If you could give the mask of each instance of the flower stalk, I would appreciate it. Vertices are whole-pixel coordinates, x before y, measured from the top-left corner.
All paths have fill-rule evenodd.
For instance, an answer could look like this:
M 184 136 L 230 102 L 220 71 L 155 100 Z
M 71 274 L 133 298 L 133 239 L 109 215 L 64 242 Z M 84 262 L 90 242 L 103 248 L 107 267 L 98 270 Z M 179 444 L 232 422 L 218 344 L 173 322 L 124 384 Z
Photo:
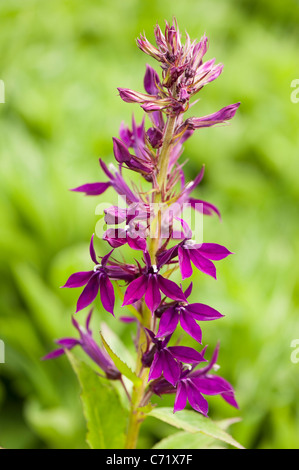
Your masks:
M 194 267 L 204 274 L 216 279 L 216 267 L 213 261 L 220 261 L 233 253 L 217 243 L 200 243 L 193 239 L 194 231 L 184 219 L 184 204 L 207 216 L 220 215 L 219 210 L 211 203 L 190 196 L 204 176 L 204 166 L 193 182 L 186 183 L 180 158 L 184 142 L 191 137 L 196 129 L 224 124 L 233 118 L 240 104 L 235 103 L 206 116 L 185 118 L 184 113 L 190 108 L 190 101 L 204 86 L 218 78 L 223 68 L 222 64 L 215 65 L 215 59 L 203 61 L 208 45 L 206 35 L 198 42 L 190 40 L 188 33 L 184 45 L 175 19 L 171 25 L 166 22 L 165 32 L 157 25 L 155 29 L 156 46 L 152 45 L 143 35 L 137 40 L 138 48 L 158 62 L 162 70 L 162 77 L 147 64 L 144 79 L 145 94 L 124 88 L 118 88 L 121 99 L 127 103 L 138 103 L 149 119 L 151 127 L 146 130 L 145 118 L 138 126 L 133 116 L 131 128 L 121 124 L 119 138 L 113 137 L 113 151 L 119 169 L 109 167 L 100 159 L 100 165 L 108 181 L 85 184 L 72 189 L 90 196 L 102 195 L 111 187 L 125 202 L 125 207 L 112 206 L 104 210 L 104 218 L 108 228 L 102 237 L 109 246 L 109 252 L 98 257 L 94 247 L 94 235 L 91 239 L 89 251 L 93 266 L 91 270 L 73 273 L 63 287 L 71 288 L 84 287 L 77 304 L 76 313 L 92 304 L 100 294 L 101 304 L 108 313 L 116 317 L 114 285 L 120 293 L 125 285 L 122 306 L 136 313 L 134 318 L 121 317 L 137 326 L 135 375 L 140 379 L 133 382 L 132 394 L 128 395 L 130 410 L 126 435 L 125 449 L 133 449 L 137 446 L 140 427 L 146 416 L 145 408 L 152 395 L 175 394 L 174 412 L 180 411 L 189 403 L 194 410 L 207 416 L 209 404 L 203 395 L 219 395 L 232 406 L 237 407 L 233 388 L 225 379 L 210 373 L 216 364 L 219 346 L 217 346 L 210 362 L 205 358 L 206 346 L 200 351 L 173 341 L 173 336 L 179 327 L 201 346 L 202 332 L 199 322 L 219 320 L 223 315 L 215 309 L 202 303 L 189 303 L 188 299 L 192 292 L 192 282 L 183 287 L 170 279 L 174 271 L 179 271 L 183 282 L 192 276 Z M 119 380 L 124 385 L 120 366 L 101 348 L 94 342 L 89 325 L 90 315 L 86 324 L 86 331 L 74 323 L 80 334 L 80 339 L 66 338 L 58 341 L 60 349 L 48 354 L 47 359 L 57 357 L 78 344 L 110 380 Z M 141 185 L 130 187 L 123 177 L 122 167 L 140 174 Z M 131 264 L 116 256 L 125 243 L 134 251 L 135 263 Z M 198 369 L 200 363 L 208 364 Z

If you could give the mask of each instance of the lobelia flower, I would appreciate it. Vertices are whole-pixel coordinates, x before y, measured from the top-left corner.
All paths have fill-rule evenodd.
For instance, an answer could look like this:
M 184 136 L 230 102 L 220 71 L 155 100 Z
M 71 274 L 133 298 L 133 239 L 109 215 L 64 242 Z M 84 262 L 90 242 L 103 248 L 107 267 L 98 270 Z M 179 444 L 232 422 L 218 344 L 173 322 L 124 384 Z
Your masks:
M 197 129 L 226 123 L 233 118 L 240 104 L 234 103 L 206 116 L 185 118 L 183 113 L 196 103 L 189 100 L 206 85 L 218 78 L 223 69 L 223 64 L 216 64 L 215 59 L 204 61 L 209 43 L 205 35 L 198 41 L 191 41 L 187 33 L 184 45 L 175 18 L 172 25 L 166 22 L 164 33 L 157 24 L 155 31 L 155 47 L 142 35 L 137 41 L 139 48 L 159 62 L 162 70 L 162 77 L 147 63 L 143 81 L 145 92 L 141 93 L 125 88 L 118 88 L 120 96 L 127 103 L 138 103 L 147 114 L 151 127 L 146 129 L 145 117 L 138 125 L 133 115 L 131 127 L 121 124 L 118 137 L 113 137 L 113 152 L 118 168 L 98 160 L 107 180 L 103 182 L 85 184 L 72 190 L 90 195 L 101 195 L 110 187 L 125 200 L 125 207 L 111 206 L 104 210 L 104 219 L 108 227 L 103 237 L 113 249 L 98 262 L 93 243 L 93 235 L 90 244 L 90 257 L 95 265 L 93 270 L 73 273 L 63 287 L 84 287 L 77 303 L 77 312 L 92 303 L 99 293 L 104 308 L 114 316 L 115 298 L 112 280 L 123 281 L 126 286 L 122 307 L 134 305 L 130 310 L 134 317 L 123 316 L 119 320 L 129 323 L 133 321 L 137 324 L 136 349 L 143 368 L 149 368 L 148 385 L 146 390 L 147 374 L 140 374 L 142 388 L 139 403 L 131 399 L 131 417 L 143 419 L 138 410 L 145 404 L 151 392 L 161 395 L 168 393 L 176 394 L 174 412 L 182 410 L 188 402 L 198 412 L 207 415 L 209 405 L 203 395 L 220 395 L 233 406 L 237 407 L 232 386 L 220 377 L 210 373 L 217 361 L 218 345 L 209 364 L 199 369 L 198 364 L 207 361 L 204 357 L 206 347 L 200 352 L 185 346 L 169 346 L 170 339 L 179 324 L 188 335 L 201 344 L 202 332 L 198 322 L 216 320 L 224 315 L 204 303 L 189 303 L 187 299 L 191 294 L 192 282 L 184 293 L 181 287 L 169 279 L 171 269 L 165 274 L 159 273 L 165 266 L 179 268 L 183 279 L 189 278 L 193 272 L 193 266 L 216 279 L 216 268 L 213 262 L 225 258 L 232 253 L 224 246 L 214 243 L 197 243 L 192 240 L 193 233 L 184 219 L 185 204 L 206 215 L 220 215 L 218 208 L 211 203 L 192 197 L 192 193 L 201 182 L 204 174 L 204 166 L 193 181 L 186 183 L 184 172 L 185 162 L 180 161 L 184 144 Z M 45 358 L 60 356 L 66 350 L 78 345 L 102 368 L 108 378 L 121 378 L 120 373 L 108 357 L 94 341 L 89 326 L 90 314 L 84 330 L 73 318 L 73 323 L 80 333 L 80 339 L 66 338 L 57 341 L 60 347 Z M 142 263 L 135 259 L 135 264 L 117 261 L 111 254 L 126 244 L 134 250 L 143 252 Z M 123 175 L 129 170 L 139 173 L 151 187 L 143 187 L 144 182 L 127 184 Z M 142 329 L 147 332 L 147 341 L 139 334 Z M 149 238 L 154 232 L 158 239 L 153 243 Z M 132 431 L 135 423 L 130 422 L 128 429 Z M 153 315 L 147 315 L 146 305 Z
M 179 322 L 184 331 L 201 344 L 202 338 L 202 332 L 200 326 L 195 322 L 200 321 L 209 321 L 218 319 L 224 316 L 221 313 L 206 304 L 198 303 L 192 303 L 192 304 L 181 302 L 175 302 L 161 306 L 163 310 L 160 320 L 158 333 L 156 335 L 157 339 L 174 333 Z M 184 294 L 187 299 L 190 296 L 192 288 L 192 282 Z
M 216 269 L 211 260 L 221 260 L 233 253 L 223 246 L 215 243 L 206 243 L 198 244 L 193 240 L 185 239 L 184 241 L 175 246 L 158 256 L 158 260 L 164 264 L 168 263 L 169 261 L 178 256 L 182 279 L 189 278 L 192 274 L 193 271 L 191 262 L 201 271 L 215 278 L 216 280 Z
M 77 272 L 71 275 L 63 287 L 72 288 L 86 286 L 78 299 L 76 313 L 91 304 L 95 299 L 99 291 L 100 291 L 101 300 L 104 308 L 113 315 L 114 306 L 115 300 L 114 289 L 107 273 L 107 262 L 113 250 L 101 259 L 101 264 L 98 263 L 93 243 L 94 236 L 93 234 L 90 244 L 90 256 L 95 265 L 94 269 L 90 271 Z
M 57 358 L 65 353 L 65 350 L 70 350 L 77 346 L 81 346 L 85 353 L 104 371 L 107 378 L 112 380 L 116 380 L 122 378 L 120 373 L 104 349 L 99 347 L 93 338 L 91 329 L 89 327 L 92 311 L 91 309 L 86 319 L 85 328 L 79 325 L 77 321 L 73 318 L 72 319 L 73 326 L 77 329 L 80 335 L 80 339 L 68 337 L 56 340 L 56 343 L 61 347 L 48 354 L 43 358 L 44 360 Z
M 143 360 L 143 365 L 148 365 L 148 359 L 153 355 L 149 373 L 148 381 L 159 378 L 163 374 L 166 381 L 175 386 L 180 376 L 180 361 L 189 364 L 197 364 L 206 361 L 201 354 L 192 348 L 184 346 L 173 346 L 167 347 L 167 346 L 172 335 L 168 335 L 162 341 L 155 337 L 154 333 L 146 328 L 146 330 L 151 340 L 154 345 L 151 351 Z
M 127 288 L 124 297 L 123 306 L 132 304 L 141 299 L 143 296 L 146 304 L 152 313 L 158 308 L 161 302 L 161 291 L 165 296 L 174 300 L 186 302 L 186 299 L 181 289 L 173 282 L 159 274 L 159 271 L 162 265 L 151 265 L 151 261 L 148 252 L 144 252 L 144 256 L 146 267 L 139 277 L 131 282 Z
M 121 97 L 125 102 L 132 103 L 139 103 L 146 112 L 150 113 L 160 110 L 178 116 L 188 109 L 190 98 L 200 91 L 204 86 L 218 78 L 221 73 L 223 68 L 222 64 L 215 64 L 215 58 L 203 63 L 203 58 L 207 51 L 208 47 L 208 38 L 204 35 L 199 42 L 191 42 L 187 33 L 185 46 L 181 43 L 180 32 L 175 18 L 172 25 L 166 23 L 164 35 L 158 24 L 155 29 L 155 37 L 157 47 L 152 45 L 142 34 L 137 40 L 138 47 L 144 52 L 160 62 L 162 69 L 162 83 L 156 72 L 148 66 L 146 72 L 144 82 L 144 86 L 147 94 L 136 92 L 132 90 L 122 88 L 118 88 Z M 206 122 L 205 127 L 209 126 Z
M 234 390 L 230 383 L 221 377 L 209 373 L 211 369 L 215 366 L 218 357 L 219 345 L 217 345 L 209 364 L 204 368 L 195 370 L 195 367 L 189 368 L 181 367 L 180 375 L 176 387 L 171 387 L 167 381 L 162 379 L 151 383 L 150 387 L 153 392 L 160 396 L 164 394 L 175 393 L 176 395 L 174 407 L 174 413 L 185 408 L 188 401 L 193 409 L 207 416 L 208 410 L 208 402 L 202 395 L 221 395 L 224 400 L 232 406 L 239 408 L 235 399 Z
M 136 202 L 141 202 L 139 198 L 133 193 L 124 180 L 120 172 L 119 172 L 112 166 L 110 171 L 104 162 L 100 158 L 99 162 L 101 167 L 106 175 L 110 180 L 109 182 L 92 183 L 88 183 L 72 189 L 72 191 L 81 192 L 91 196 L 100 195 L 104 192 L 111 186 L 119 195 L 123 197 L 128 204 Z

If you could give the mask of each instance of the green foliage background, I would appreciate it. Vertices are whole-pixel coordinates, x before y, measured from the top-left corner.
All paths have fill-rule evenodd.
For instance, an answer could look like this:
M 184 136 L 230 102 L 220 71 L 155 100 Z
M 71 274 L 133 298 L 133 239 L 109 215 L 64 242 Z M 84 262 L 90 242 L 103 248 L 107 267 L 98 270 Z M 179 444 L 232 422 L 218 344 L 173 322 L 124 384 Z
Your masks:
M 221 344 L 219 361 L 221 372 L 235 387 L 241 411 L 233 410 L 217 396 L 210 399 L 210 414 L 215 420 L 238 415 L 243 421 L 232 428 L 232 435 L 247 448 L 299 448 L 299 365 L 291 362 L 291 341 L 299 337 L 298 249 L 299 149 L 298 121 L 299 105 L 291 102 L 291 82 L 298 77 L 299 1 L 272 2 L 265 0 L 162 0 L 84 0 L 0 0 L 0 78 L 5 82 L 6 102 L 0 105 L 0 336 L 6 347 L 6 363 L 0 365 L 0 445 L 9 448 L 68 448 L 85 447 L 85 428 L 79 398 L 79 386 L 66 358 L 44 363 L 39 359 L 53 348 L 53 339 L 74 333 L 70 321 L 79 291 L 58 289 L 75 269 L 89 268 L 88 243 L 96 222 L 95 207 L 99 200 L 68 192 L 68 188 L 103 178 L 96 161 L 99 157 L 112 162 L 112 135 L 117 136 L 120 121 L 130 122 L 132 111 L 139 118 L 140 110 L 121 101 L 116 90 L 117 85 L 141 91 L 145 64 L 156 65 L 136 48 L 135 39 L 143 30 L 153 40 L 153 26 L 175 15 L 182 31 L 187 30 L 192 38 L 199 38 L 205 31 L 210 40 L 209 57 L 225 64 L 223 75 L 200 93 L 201 100 L 191 111 L 198 116 L 213 112 L 230 103 L 241 101 L 242 105 L 230 126 L 201 130 L 185 145 L 188 179 L 193 178 L 206 163 L 205 178 L 197 194 L 221 208 L 223 223 L 214 218 L 205 218 L 204 240 L 226 245 L 235 255 L 218 264 L 218 282 L 197 273 L 191 301 L 209 303 L 226 315 L 224 319 L 202 326 L 209 355 L 219 339 Z M 99 339 L 100 321 L 105 321 L 131 349 L 132 325 L 124 325 L 102 310 L 98 302 L 93 322 L 95 336 Z M 169 427 L 149 418 L 145 424 L 139 445 L 146 448 L 169 434 Z M 108 248 L 98 240 L 97 247 L 100 254 Z M 172 398 L 157 403 L 170 406 Z M 85 312 L 77 314 L 81 323 L 85 317 Z

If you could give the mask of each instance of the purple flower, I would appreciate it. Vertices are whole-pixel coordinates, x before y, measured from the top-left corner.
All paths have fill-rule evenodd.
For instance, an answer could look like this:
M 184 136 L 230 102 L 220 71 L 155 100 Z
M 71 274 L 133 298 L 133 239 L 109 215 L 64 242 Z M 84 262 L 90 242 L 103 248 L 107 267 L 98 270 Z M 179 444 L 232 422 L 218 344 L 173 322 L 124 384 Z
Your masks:
M 209 321 L 221 318 L 223 315 L 219 312 L 206 304 L 198 303 L 191 303 L 193 304 L 186 303 L 174 302 L 170 304 L 160 307 L 164 310 L 160 319 L 159 328 L 156 338 L 164 337 L 173 333 L 179 323 L 186 332 L 197 341 L 201 344 L 202 338 L 202 332 L 200 326 L 195 322 L 200 321 Z M 186 299 L 191 294 L 192 282 L 189 287 L 185 292 Z
M 107 188 L 111 187 L 121 196 L 125 199 L 128 204 L 135 202 L 140 202 L 138 197 L 133 193 L 124 180 L 120 172 L 112 168 L 113 173 L 109 170 L 105 163 L 100 159 L 99 162 L 101 167 L 106 175 L 111 181 L 104 183 L 89 183 L 72 189 L 72 191 L 83 192 L 87 195 L 99 195 L 103 193 Z
M 73 317 L 72 322 L 74 326 L 78 331 L 80 335 L 80 339 L 72 338 L 68 337 L 57 340 L 56 342 L 61 348 L 55 350 L 48 354 L 43 358 L 44 360 L 56 358 L 65 353 L 65 350 L 71 350 L 77 345 L 81 346 L 84 351 L 105 373 L 107 378 L 114 380 L 120 379 L 121 375 L 104 349 L 99 347 L 93 338 L 91 329 L 89 327 L 92 311 L 91 309 L 86 320 L 85 328 L 81 327 Z
M 178 346 L 166 347 L 172 335 L 169 335 L 162 341 L 156 338 L 153 332 L 146 330 L 149 336 L 154 345 L 151 352 L 153 354 L 153 358 L 149 373 L 149 381 L 159 378 L 163 374 L 165 379 L 171 384 L 175 386 L 180 376 L 181 367 L 179 362 L 190 364 L 197 364 L 205 360 L 201 354 L 192 348 L 183 346 Z
M 221 245 L 213 243 L 207 243 L 197 244 L 192 240 L 184 240 L 184 241 L 164 252 L 157 259 L 165 264 L 177 256 L 178 256 L 182 279 L 185 279 L 191 276 L 193 272 L 191 262 L 201 271 L 215 278 L 216 280 L 216 269 L 211 260 L 222 260 L 232 253 L 228 249 Z
M 182 290 L 173 282 L 159 274 L 160 264 L 159 266 L 151 265 L 151 261 L 148 252 L 144 253 L 146 266 L 145 271 L 136 279 L 130 283 L 126 290 L 123 303 L 123 306 L 132 304 L 144 297 L 145 302 L 149 309 L 153 312 L 158 308 L 161 302 L 161 291 L 165 296 L 175 300 L 185 302 L 186 300 Z
M 238 405 L 235 399 L 234 390 L 230 383 L 221 377 L 209 373 L 212 368 L 214 367 L 218 357 L 219 345 L 215 349 L 212 359 L 206 367 L 195 370 L 194 366 L 191 369 L 181 368 L 180 376 L 177 382 L 176 387 L 169 385 L 168 381 L 162 379 L 151 383 L 150 387 L 154 393 L 160 396 L 164 394 L 176 393 L 174 408 L 174 412 L 179 411 L 185 408 L 188 401 L 193 409 L 207 416 L 208 410 L 208 402 L 202 395 L 221 395 L 224 400 L 232 406 L 238 409 Z
M 99 290 L 100 292 L 101 300 L 104 308 L 113 315 L 115 299 L 113 286 L 107 273 L 107 262 L 113 250 L 108 254 L 102 258 L 101 264 L 98 263 L 93 244 L 93 240 L 94 236 L 92 236 L 90 244 L 90 256 L 95 265 L 94 269 L 90 271 L 78 272 L 71 275 L 63 287 L 72 288 L 86 286 L 78 299 L 76 313 L 92 303 L 96 297 Z
M 186 124 L 188 129 L 192 130 L 201 128 L 206 127 L 210 127 L 219 124 L 221 124 L 233 118 L 237 110 L 241 103 L 239 102 L 234 104 L 227 106 L 212 114 L 197 118 L 198 117 L 186 119 Z

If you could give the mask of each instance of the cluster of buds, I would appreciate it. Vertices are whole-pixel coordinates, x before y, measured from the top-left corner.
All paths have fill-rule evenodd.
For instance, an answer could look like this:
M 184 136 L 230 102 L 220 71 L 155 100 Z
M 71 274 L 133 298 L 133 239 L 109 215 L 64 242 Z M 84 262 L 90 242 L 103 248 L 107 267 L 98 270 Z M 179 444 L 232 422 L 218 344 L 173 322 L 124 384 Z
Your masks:
M 217 78 L 223 70 L 222 64 L 215 65 L 215 59 L 204 61 L 208 46 L 207 36 L 203 36 L 199 42 L 193 41 L 186 34 L 186 43 L 182 44 L 178 26 L 175 19 L 172 25 L 166 24 L 164 35 L 158 24 L 155 29 L 156 46 L 152 45 L 143 35 L 136 41 L 141 50 L 159 62 L 162 69 L 162 77 L 147 64 L 144 79 L 145 94 L 119 87 L 119 95 L 126 103 L 139 103 L 149 119 L 149 129 L 144 118 L 138 125 L 133 117 L 131 128 L 121 124 L 118 137 L 113 137 L 113 151 L 118 167 L 108 166 L 100 159 L 100 165 L 108 181 L 85 184 L 72 190 L 91 196 L 100 195 L 112 187 L 123 200 L 125 207 L 111 206 L 104 210 L 104 219 L 108 227 L 102 236 L 111 250 L 101 258 L 95 254 L 93 235 L 90 244 L 90 257 L 94 265 L 90 271 L 77 272 L 71 275 L 64 286 L 70 288 L 84 287 L 77 304 L 77 312 L 92 304 L 100 293 L 103 309 L 115 316 L 114 283 L 123 282 L 120 286 L 124 291 L 122 308 L 132 304 L 138 312 L 138 338 L 144 338 L 135 342 L 141 362 L 135 373 L 144 378 L 144 370 L 148 370 L 145 394 L 139 405 L 144 405 L 151 395 L 176 394 L 174 411 L 182 410 L 188 402 L 198 412 L 207 415 L 208 405 L 203 395 L 219 395 L 231 405 L 237 407 L 233 388 L 227 381 L 211 372 L 215 365 L 218 354 L 218 345 L 210 362 L 205 357 L 205 348 L 200 352 L 193 348 L 177 344 L 169 346 L 175 332 L 179 326 L 201 346 L 202 334 L 199 322 L 216 320 L 224 316 L 215 309 L 202 303 L 189 303 L 193 282 L 185 289 L 168 278 L 178 267 L 182 280 L 192 277 L 193 267 L 216 279 L 216 268 L 214 262 L 224 259 L 232 253 L 227 248 L 215 243 L 198 243 L 192 239 L 193 232 L 181 215 L 185 204 L 205 215 L 220 215 L 219 210 L 212 203 L 192 197 L 192 193 L 202 180 L 204 172 L 203 167 L 193 182 L 186 183 L 183 169 L 184 163 L 180 162 L 184 142 L 191 137 L 196 129 L 224 123 L 233 117 L 240 103 L 231 104 L 210 115 L 184 119 L 184 114 L 191 105 L 190 101 L 204 86 Z M 64 338 L 58 341 L 60 348 L 46 357 L 52 358 L 79 344 L 110 379 L 121 379 L 121 375 L 107 355 L 93 340 L 89 326 L 89 315 L 85 331 L 73 320 L 81 339 Z M 134 265 L 117 259 L 117 253 L 126 243 L 134 252 L 134 257 L 139 258 Z M 122 170 L 128 169 L 141 174 L 141 187 L 126 182 Z M 197 368 L 200 363 L 206 363 L 203 367 Z

